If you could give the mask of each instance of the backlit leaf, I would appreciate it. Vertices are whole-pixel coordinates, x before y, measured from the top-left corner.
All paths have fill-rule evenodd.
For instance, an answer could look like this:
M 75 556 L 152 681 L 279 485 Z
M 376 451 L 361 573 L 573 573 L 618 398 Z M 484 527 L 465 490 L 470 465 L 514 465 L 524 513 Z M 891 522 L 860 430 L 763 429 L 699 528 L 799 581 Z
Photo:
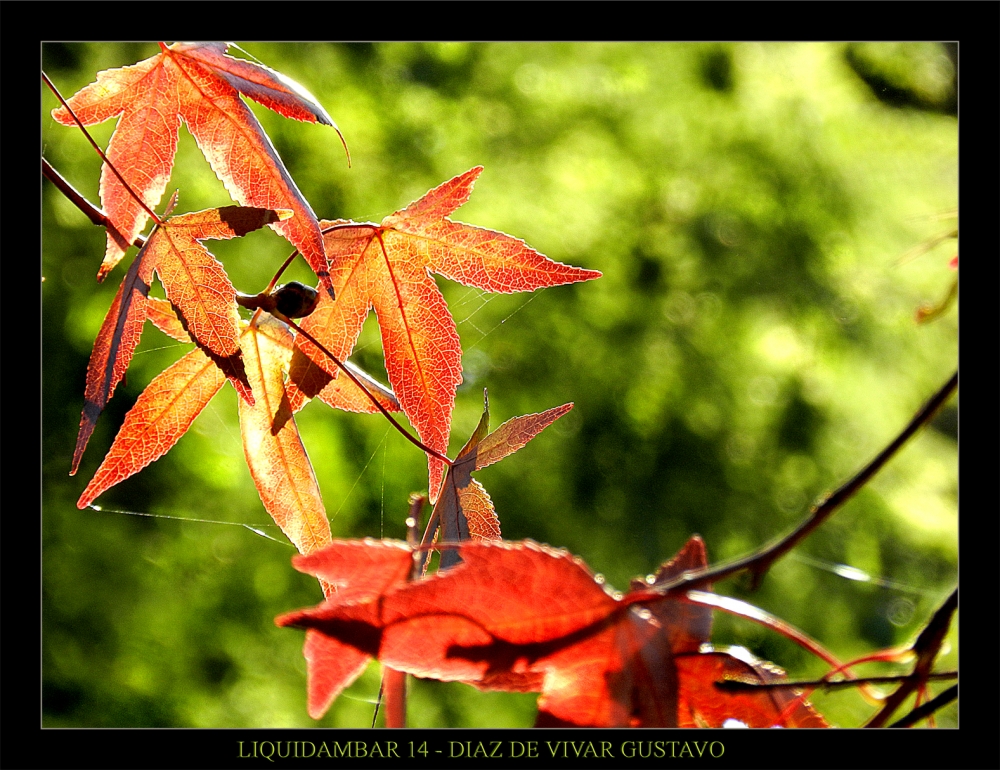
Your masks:
M 265 508 L 284 533 L 301 553 L 307 553 L 330 544 L 331 534 L 317 480 L 290 412 L 284 390 L 284 376 L 291 353 L 291 333 L 285 325 L 267 315 L 250 324 L 242 342 L 248 377 L 256 397 L 254 404 L 239 401 L 240 424 L 246 461 Z
M 403 577 L 380 577 L 370 593 L 354 587 L 347 601 L 333 596 L 319 606 L 278 617 L 278 625 L 308 628 L 393 668 L 421 677 L 464 682 L 483 689 L 540 691 L 538 726 L 623 727 L 720 726 L 720 714 L 738 714 L 751 726 L 826 726 L 823 720 L 793 694 L 775 696 L 768 692 L 739 696 L 730 713 L 728 695 L 713 686 L 717 679 L 734 672 L 772 682 L 782 675 L 774 668 L 705 646 L 708 628 L 700 613 L 673 615 L 668 608 L 678 600 L 649 590 L 646 581 L 637 581 L 629 594 L 611 593 L 577 557 L 533 542 L 469 541 L 461 545 L 461 564 L 408 583 Z M 372 560 L 356 553 L 362 544 L 337 544 L 294 564 L 309 574 L 365 577 L 364 567 L 354 574 L 343 561 L 353 558 Z M 704 545 L 695 537 L 661 571 L 661 577 L 704 566 Z M 368 544 L 375 554 L 400 546 L 381 542 Z
M 516 292 L 599 278 L 600 273 L 555 262 L 526 245 L 523 241 L 503 233 L 452 221 L 447 216 L 468 199 L 482 167 L 476 167 L 441 185 L 377 225 L 340 220 L 321 222 L 336 301 L 327 300 L 301 325 L 342 360 L 351 352 L 370 308 L 375 310 L 378 319 L 389 382 L 407 416 L 425 445 L 443 453 L 447 448 L 456 389 L 462 380 L 461 351 L 456 325 L 430 273 L 437 273 L 467 285 L 494 292 Z M 297 344 L 305 357 L 293 363 L 291 400 L 315 396 L 336 373 L 335 367 L 308 341 L 299 340 Z M 436 500 L 445 465 L 429 456 L 429 489 L 432 502 Z
M 127 415 L 108 453 L 77 503 L 78 508 L 84 508 L 106 490 L 137 472 L 166 453 L 187 430 L 196 417 L 227 380 L 221 371 L 201 349 L 195 349 L 155 377 L 145 389 Z
M 262 65 L 226 56 L 227 42 L 161 45 L 161 53 L 136 64 L 98 73 L 97 79 L 66 101 L 83 124 L 92 125 L 116 116 L 119 120 L 106 151 L 107 159 L 151 210 L 156 207 L 166 187 L 175 158 L 180 122 L 185 122 L 214 171 L 235 200 L 245 206 L 293 210 L 295 217 L 270 224 L 297 247 L 323 282 L 329 283 L 322 241 L 314 213 L 294 183 L 253 113 L 240 97 L 240 92 L 287 117 L 334 126 L 333 121 L 304 89 Z M 97 278 L 103 280 L 145 226 L 149 216 L 105 163 L 102 169 L 100 192 L 102 205 L 118 233 L 109 230 L 106 254 Z M 76 125 L 69 111 L 61 106 L 53 111 L 53 118 L 64 125 Z

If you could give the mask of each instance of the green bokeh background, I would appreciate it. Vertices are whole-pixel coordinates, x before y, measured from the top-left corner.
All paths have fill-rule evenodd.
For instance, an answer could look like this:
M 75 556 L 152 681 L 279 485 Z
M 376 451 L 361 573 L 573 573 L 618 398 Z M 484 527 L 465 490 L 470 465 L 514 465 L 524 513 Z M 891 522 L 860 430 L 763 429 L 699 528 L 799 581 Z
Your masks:
M 942 299 L 953 279 L 954 239 L 913 256 L 923 242 L 956 226 L 957 138 L 953 52 L 940 44 L 247 44 L 248 53 L 306 86 L 336 120 L 351 147 L 352 168 L 331 129 L 290 121 L 252 105 L 298 185 L 320 217 L 376 221 L 474 164 L 486 166 L 472 198 L 453 218 L 514 234 L 556 260 L 603 271 L 600 281 L 516 295 L 492 295 L 438 279 L 462 335 L 465 375 L 454 414 L 452 453 L 472 433 L 488 386 L 494 423 L 573 400 L 576 408 L 517 454 L 477 475 L 496 503 L 505 536 L 567 547 L 619 588 L 655 569 L 697 531 L 705 537 L 712 561 L 741 555 L 794 526 L 817 498 L 843 481 L 886 444 L 957 365 L 957 312 L 918 326 L 916 307 Z M 292 552 L 260 504 L 244 462 L 232 388 L 224 388 L 170 454 L 99 498 L 100 511 L 74 507 L 131 404 L 153 376 L 187 349 L 147 326 L 127 378 L 102 416 L 77 477 L 67 476 L 79 421 L 88 352 L 128 262 L 100 286 L 93 280 L 104 251 L 104 235 L 47 183 L 43 189 L 44 441 L 43 721 L 46 726 L 361 727 L 369 725 L 380 676 L 373 665 L 318 724 L 306 716 L 302 631 L 275 628 L 274 616 L 321 599 L 315 581 L 290 569 Z M 756 593 L 735 579 L 716 587 L 782 616 L 845 660 L 911 639 L 958 580 L 956 400 L 844 509 L 773 570 Z M 297 417 L 337 537 L 403 537 L 408 494 L 426 488 L 426 462 L 379 417 L 342 414 L 314 402 Z M 530 726 L 536 696 L 483 693 L 467 686 L 417 681 L 410 690 L 409 721 L 417 727 Z M 96 72 L 153 56 L 155 44 L 44 44 L 42 66 L 66 96 L 92 81 Z M 57 125 L 49 115 L 57 100 L 44 92 L 41 132 L 43 155 L 91 200 L 98 201 L 99 160 L 79 131 Z M 209 243 L 240 291 L 260 291 L 291 248 L 269 229 L 235 241 Z M 824 665 L 775 633 L 718 615 L 714 640 L 740 645 L 802 677 L 822 675 Z M 184 128 L 169 191 L 180 189 L 179 213 L 232 203 Z M 873 709 L 855 694 L 817 695 L 815 702 L 837 725 L 857 726 Z M 377 329 L 371 317 L 353 360 L 384 380 Z M 892 584 L 849 580 L 828 570 L 831 564 L 847 564 Z M 952 630 L 941 667 L 957 666 L 957 634 Z M 104 147 L 114 126 L 110 121 L 92 130 Z M 287 277 L 310 280 L 308 269 L 297 264 Z M 954 706 L 938 722 L 956 724 Z

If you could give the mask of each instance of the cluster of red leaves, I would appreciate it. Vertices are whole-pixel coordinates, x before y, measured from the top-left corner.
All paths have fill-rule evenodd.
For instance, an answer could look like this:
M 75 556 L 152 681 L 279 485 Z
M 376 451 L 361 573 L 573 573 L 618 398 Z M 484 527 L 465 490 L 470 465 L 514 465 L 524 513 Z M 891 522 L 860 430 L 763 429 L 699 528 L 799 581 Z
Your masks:
M 638 579 L 624 596 L 611 592 L 577 557 L 533 542 L 469 541 L 460 545 L 461 564 L 409 582 L 415 551 L 402 543 L 387 541 L 338 541 L 318 552 L 294 558 L 295 567 L 335 587 L 321 605 L 278 617 L 277 624 L 307 628 L 305 652 L 309 668 L 309 711 L 317 719 L 374 656 L 389 667 L 421 677 L 463 682 L 485 690 L 539 692 L 537 726 L 644 727 L 721 727 L 730 718 L 752 727 L 825 727 L 827 723 L 795 694 L 784 689 L 734 694 L 720 692 L 713 683 L 728 677 L 767 683 L 783 678 L 780 671 L 749 656 L 708 646 L 712 610 L 656 591 L 656 586 L 707 564 L 702 540 L 694 536 L 674 558 L 662 566 L 651 584 Z
M 446 452 L 456 390 L 461 381 L 461 350 L 454 322 L 430 272 L 492 292 L 524 291 L 599 277 L 600 273 L 555 263 L 512 236 L 452 221 L 447 216 L 468 199 L 481 166 L 454 178 L 380 223 L 318 222 L 251 112 L 239 98 L 241 92 L 288 117 L 335 125 L 305 89 L 263 66 L 226 56 L 223 43 L 161 45 L 161 53 L 137 65 L 104 72 L 67 102 L 84 125 L 120 116 L 106 155 L 128 185 L 150 206 L 157 204 L 169 178 L 180 119 L 187 124 L 217 174 L 238 201 L 260 208 L 231 207 L 175 217 L 157 226 L 134 261 L 103 324 L 88 367 L 86 398 L 72 470 L 76 471 L 96 421 L 126 371 L 146 317 L 180 339 L 193 340 L 200 348 L 158 376 L 140 397 L 95 476 L 77 503 L 81 507 L 162 455 L 180 438 L 224 381 L 219 372 L 239 390 L 245 454 L 265 506 L 286 533 L 315 529 L 311 520 L 325 520 L 318 488 L 292 417 L 313 396 L 334 407 L 372 413 L 376 408 L 321 350 L 280 325 L 257 318 L 249 324 L 239 321 L 234 289 L 220 263 L 199 243 L 208 238 L 236 237 L 269 223 L 296 245 L 329 290 L 303 326 L 333 354 L 346 361 L 371 308 L 378 314 L 388 375 L 393 392 L 367 380 L 385 408 L 403 411 L 430 448 Z M 147 222 L 147 214 L 105 163 L 100 194 L 110 222 L 107 253 L 98 277 L 104 278 Z M 443 462 L 429 457 L 431 498 L 436 498 L 443 474 Z M 163 283 L 169 307 L 147 296 L 154 269 Z M 327 535 L 292 541 L 306 552 L 330 539 Z M 63 106 L 52 113 L 63 124 L 75 122 Z
M 570 409 L 572 404 L 512 419 L 490 434 L 488 405 L 476 431 L 451 464 L 429 454 L 429 489 L 434 508 L 421 549 L 389 541 L 333 541 L 318 485 L 293 417 L 313 397 L 341 409 L 403 411 L 426 446 L 442 455 L 447 449 L 456 390 L 462 379 L 460 343 L 455 324 L 431 273 L 490 292 L 524 291 L 594 279 L 601 273 L 555 262 L 510 235 L 453 221 L 448 216 L 469 199 L 481 166 L 455 177 L 379 223 L 316 220 L 240 93 L 288 117 L 337 127 L 308 91 L 262 65 L 229 57 L 224 43 L 161 45 L 161 53 L 136 65 L 103 72 L 52 115 L 66 125 L 120 118 L 108 148 L 100 195 L 108 220 L 107 250 L 97 278 L 103 280 L 142 231 L 170 176 L 182 120 L 238 205 L 159 220 L 128 270 L 98 335 L 88 368 L 85 404 L 71 472 L 75 474 L 98 417 L 127 370 L 145 321 L 197 347 L 153 379 L 129 412 L 108 453 L 77 503 L 80 508 L 169 451 L 227 379 L 237 389 L 245 457 L 265 508 L 302 555 L 295 566 L 318 577 L 327 599 L 321 606 L 280 617 L 279 624 L 306 627 L 310 714 L 318 718 L 373 657 L 399 671 L 496 690 L 539 691 L 539 725 L 612 726 L 720 726 L 729 718 L 750 726 L 826 726 L 801 698 L 785 690 L 723 695 L 712 684 L 726 676 L 767 683 L 783 676 L 767 663 L 709 646 L 712 609 L 657 589 L 682 573 L 706 567 L 704 545 L 696 536 L 650 582 L 636 581 L 625 596 L 608 591 L 577 558 L 531 542 L 504 543 L 490 497 L 470 473 L 505 458 Z M 203 240 L 238 237 L 267 224 L 286 237 L 308 261 L 325 291 L 301 327 L 317 345 L 279 319 L 258 311 L 248 323 L 239 317 L 235 289 L 222 266 L 202 245 Z M 347 361 L 369 311 L 377 313 L 391 391 L 352 367 L 365 389 L 342 374 L 332 357 Z M 426 555 L 432 546 L 443 550 L 438 573 L 426 574 Z M 166 301 L 148 296 L 154 272 L 163 284 Z

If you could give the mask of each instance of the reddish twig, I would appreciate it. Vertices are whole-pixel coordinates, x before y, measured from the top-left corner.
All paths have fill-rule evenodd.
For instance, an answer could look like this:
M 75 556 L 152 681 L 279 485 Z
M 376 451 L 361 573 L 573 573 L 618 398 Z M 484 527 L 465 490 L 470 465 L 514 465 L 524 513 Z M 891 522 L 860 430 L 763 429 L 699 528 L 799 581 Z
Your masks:
M 949 596 L 920 633 L 912 646 L 913 651 L 917 654 L 917 660 L 911 677 L 902 683 L 886 700 L 882 708 L 864 727 L 876 728 L 884 726 L 895 711 L 916 688 L 922 687 L 930 675 L 931 668 L 947 633 L 953 613 L 957 609 L 958 589 L 956 588 Z
M 120 242 L 125 242 L 124 238 L 104 211 L 93 204 L 80 193 L 43 157 L 42 162 L 43 177 L 53 183 L 56 188 L 86 216 L 94 224 L 112 231 Z M 139 234 L 131 244 L 141 249 L 146 244 L 146 238 Z
M 829 681 L 824 679 L 807 681 L 759 682 L 744 681 L 735 679 L 718 681 L 714 683 L 715 687 L 721 690 L 729 692 L 748 692 L 758 690 L 797 689 L 820 689 L 825 690 L 840 689 L 865 685 L 896 684 L 914 678 L 914 673 L 897 675 L 861 677 L 853 679 L 848 679 Z M 925 680 L 952 680 L 958 677 L 958 671 L 930 673 Z

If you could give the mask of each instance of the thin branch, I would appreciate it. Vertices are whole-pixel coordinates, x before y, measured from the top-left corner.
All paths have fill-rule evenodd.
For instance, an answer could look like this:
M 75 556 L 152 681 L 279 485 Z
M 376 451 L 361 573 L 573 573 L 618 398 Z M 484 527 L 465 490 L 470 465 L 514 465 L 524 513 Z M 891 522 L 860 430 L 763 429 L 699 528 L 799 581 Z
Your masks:
M 112 231 L 116 235 L 119 242 L 125 242 L 125 239 L 111 221 L 105 212 L 93 204 L 80 193 L 43 157 L 42 162 L 43 177 L 49 180 L 71 202 L 94 224 Z M 146 238 L 139 234 L 131 244 L 141 249 L 146 244 Z
M 899 728 L 908 727 L 925 718 L 949 703 L 957 699 L 958 693 L 958 685 L 956 684 L 941 693 L 930 701 L 914 709 L 904 717 L 889 725 L 890 728 Z
M 285 270 L 289 267 L 296 256 L 300 254 L 299 250 L 295 249 L 286 259 L 284 263 L 279 268 L 268 285 L 265 291 L 269 293 L 273 290 L 278 280 Z
M 100 156 L 103 161 L 121 183 L 126 190 L 158 225 L 162 225 L 163 221 L 137 194 L 109 160 L 96 142 L 91 136 L 84 125 L 52 82 L 43 71 L 42 78 L 77 124 L 89 142 Z
M 824 522 L 880 470 L 906 442 L 926 423 L 930 420 L 956 389 L 958 377 L 957 371 L 919 411 L 897 437 L 869 463 L 851 479 L 817 505 L 802 523 L 788 534 L 744 557 L 699 571 L 688 571 L 672 581 L 651 589 L 665 594 L 680 589 L 686 590 L 718 581 L 743 571 L 748 571 L 752 574 L 754 587 L 758 584 L 772 564 L 798 544 Z
M 826 690 L 841 689 L 863 685 L 895 684 L 914 678 L 914 673 L 897 675 L 861 677 L 856 678 L 831 681 L 826 680 L 767 682 L 760 682 L 744 681 L 735 679 L 718 681 L 714 683 L 715 687 L 726 692 L 747 692 L 759 690 L 802 689 L 821 689 Z M 927 676 L 925 680 L 940 680 L 945 681 L 957 679 L 958 675 L 957 671 L 933 673 Z
M 834 667 L 839 671 L 845 669 L 845 665 L 819 643 L 797 628 L 768 612 L 741 600 L 709 592 L 693 590 L 678 598 L 682 601 L 713 608 L 755 622 L 781 634 Z M 845 671 L 845 675 L 854 677 L 849 671 Z
M 957 587 L 949 596 L 921 631 L 911 648 L 918 655 L 911 678 L 903 682 L 886 700 L 882 708 L 865 726 L 871 728 L 882 727 L 897 709 L 915 689 L 922 686 L 929 676 L 931 668 L 950 627 L 951 617 L 957 608 L 958 592 Z
M 453 462 L 443 454 L 427 446 L 403 428 L 399 423 L 368 389 L 358 377 L 342 362 L 313 336 L 292 320 L 282 315 L 281 320 L 288 324 L 324 353 L 340 370 L 348 376 L 357 387 L 361 389 L 375 406 L 404 437 L 423 451 L 451 466 Z

